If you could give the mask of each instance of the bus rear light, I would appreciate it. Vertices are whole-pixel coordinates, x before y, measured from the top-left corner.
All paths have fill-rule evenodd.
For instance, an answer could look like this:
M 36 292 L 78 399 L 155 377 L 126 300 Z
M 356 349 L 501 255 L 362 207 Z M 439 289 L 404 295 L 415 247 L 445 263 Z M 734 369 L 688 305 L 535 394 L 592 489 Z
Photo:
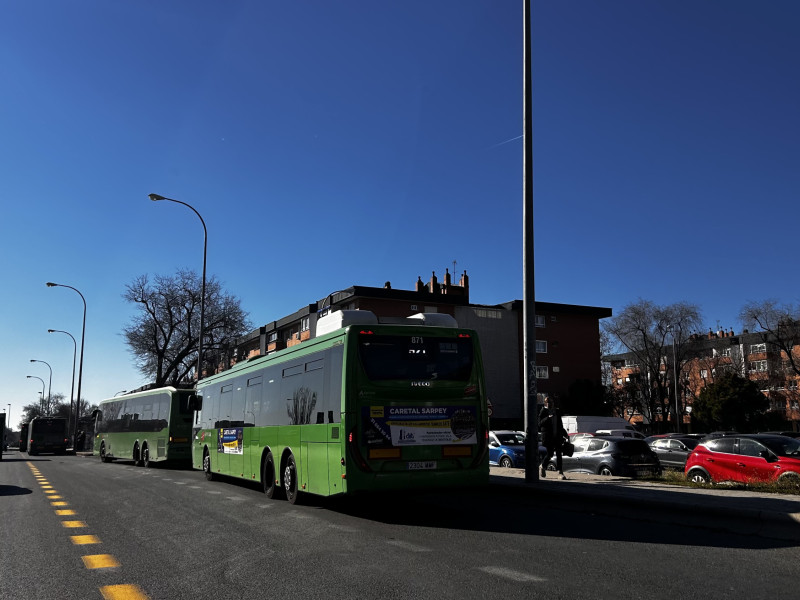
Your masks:
M 369 449 L 369 459 L 397 459 L 401 458 L 401 448 L 387 448 L 385 449 Z
M 367 335 L 374 335 L 374 332 L 370 330 L 362 330 L 358 333 L 362 334 Z
M 442 446 L 442 457 L 468 457 L 472 456 L 472 450 L 471 446 L 463 445 L 458 445 L 454 446 Z
M 459 335 L 458 333 L 458 337 L 463 339 L 466 338 L 468 338 L 467 339 L 471 337 L 469 334 L 464 333 L 460 333 Z

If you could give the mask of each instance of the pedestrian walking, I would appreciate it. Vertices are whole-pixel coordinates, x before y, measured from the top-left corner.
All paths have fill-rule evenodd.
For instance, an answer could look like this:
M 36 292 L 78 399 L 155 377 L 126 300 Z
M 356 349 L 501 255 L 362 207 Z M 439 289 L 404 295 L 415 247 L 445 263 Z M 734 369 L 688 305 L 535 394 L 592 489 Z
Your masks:
M 546 474 L 547 466 L 555 453 L 556 458 L 556 467 L 561 479 L 567 479 L 563 472 L 563 448 L 565 443 L 569 440 L 567 432 L 564 428 L 559 409 L 549 409 L 546 404 L 540 413 L 539 420 L 539 429 L 542 434 L 542 443 L 547 450 L 547 454 L 541 465 L 541 477 L 546 479 Z

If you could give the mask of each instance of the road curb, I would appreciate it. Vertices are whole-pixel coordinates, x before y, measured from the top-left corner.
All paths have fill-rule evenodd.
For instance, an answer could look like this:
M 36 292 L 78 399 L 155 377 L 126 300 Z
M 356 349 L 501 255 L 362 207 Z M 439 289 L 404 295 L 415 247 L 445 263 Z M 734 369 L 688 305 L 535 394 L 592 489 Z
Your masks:
M 582 477 L 569 474 L 567 481 L 544 479 L 529 483 L 519 474 L 495 474 L 490 475 L 490 484 L 532 494 L 564 510 L 595 513 L 641 521 L 655 521 L 794 542 L 800 544 L 800 496 L 773 495 L 727 490 L 719 488 L 710 490 L 641 482 L 622 477 L 606 478 Z

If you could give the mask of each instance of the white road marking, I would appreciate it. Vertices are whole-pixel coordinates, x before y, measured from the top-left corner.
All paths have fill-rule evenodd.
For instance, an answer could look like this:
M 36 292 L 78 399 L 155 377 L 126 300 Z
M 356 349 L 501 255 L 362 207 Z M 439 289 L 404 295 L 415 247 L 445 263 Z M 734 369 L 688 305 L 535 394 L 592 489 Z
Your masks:
M 544 582 L 548 579 L 527 573 L 512 570 L 504 567 L 487 566 L 485 567 L 480 567 L 479 570 L 489 574 L 494 575 L 519 582 Z

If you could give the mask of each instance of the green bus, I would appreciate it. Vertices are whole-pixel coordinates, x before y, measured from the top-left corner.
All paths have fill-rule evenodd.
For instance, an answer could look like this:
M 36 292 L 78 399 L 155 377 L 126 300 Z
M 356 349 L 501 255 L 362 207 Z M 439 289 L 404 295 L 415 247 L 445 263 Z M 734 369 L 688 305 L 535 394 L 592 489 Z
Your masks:
M 149 467 L 152 463 L 166 461 L 184 461 L 188 464 L 191 458 L 192 411 L 190 401 L 194 396 L 194 389 L 177 389 L 173 387 L 163 387 L 140 391 L 101 401 L 95 414 L 95 437 L 93 453 L 106 463 L 116 459 L 133 460 L 137 465 Z
M 329 496 L 361 491 L 445 487 L 486 484 L 489 478 L 487 405 L 479 343 L 474 330 L 460 329 L 450 315 L 428 314 L 406 318 L 378 319 L 371 311 L 336 311 L 317 320 L 317 336 L 300 344 L 265 356 L 256 357 L 198 382 L 197 415 L 192 452 L 193 468 L 204 470 L 208 480 L 220 475 L 260 482 L 268 498 L 283 496 L 294 504 L 301 493 Z
M 34 418 L 28 423 L 26 436 L 26 449 L 29 455 L 33 456 L 42 453 L 66 454 L 69 443 L 69 439 L 67 419 L 62 417 L 39 416 Z

